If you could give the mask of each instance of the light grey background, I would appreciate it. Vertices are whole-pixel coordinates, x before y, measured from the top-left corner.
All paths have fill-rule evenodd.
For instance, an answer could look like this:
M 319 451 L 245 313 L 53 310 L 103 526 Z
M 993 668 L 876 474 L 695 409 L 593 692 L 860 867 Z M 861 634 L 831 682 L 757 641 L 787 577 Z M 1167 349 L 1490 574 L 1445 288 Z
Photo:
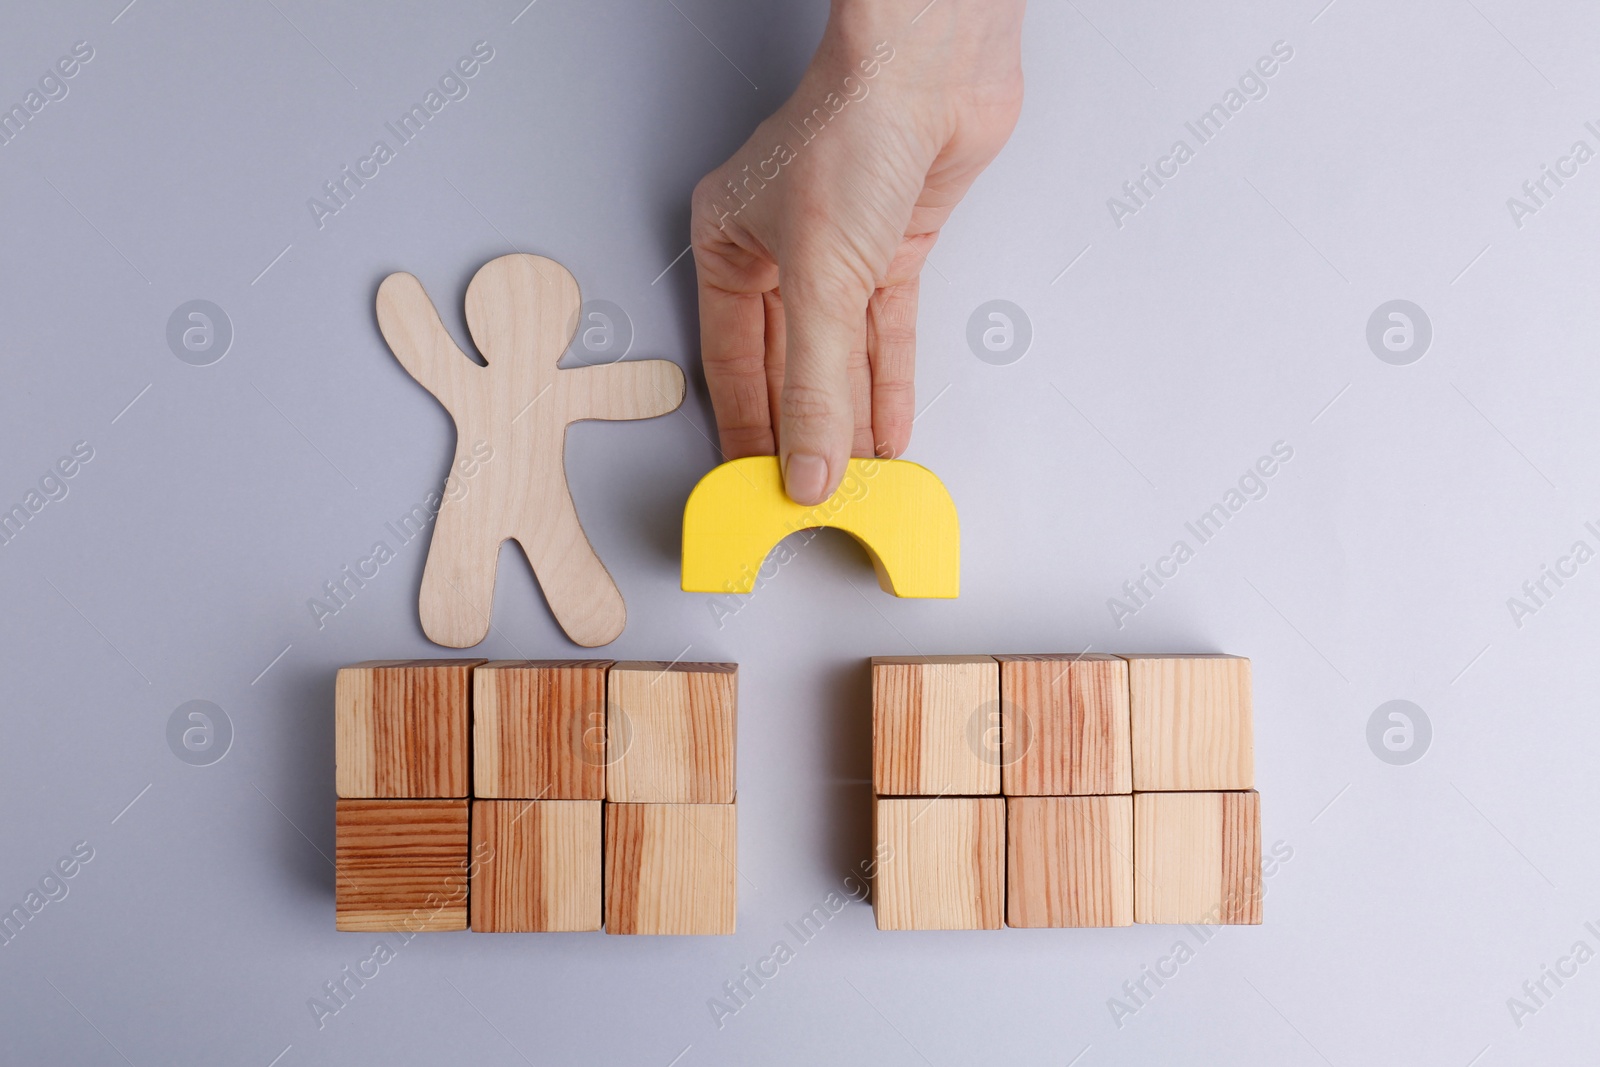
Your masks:
M 1587 5 L 1468 0 L 1032 5 L 1026 29 L 1027 102 L 1014 138 L 953 219 L 924 272 L 914 458 L 941 474 L 962 510 L 963 594 L 958 602 L 894 601 L 843 536 L 822 535 L 728 618 L 676 586 L 677 519 L 689 488 L 717 459 L 696 349 L 687 193 L 794 85 L 820 32 L 826 5 L 723 0 L 329 5 L 277 0 L 217 5 L 117 1 L 7 6 L 0 20 L 0 103 L 9 108 L 78 40 L 95 56 L 0 154 L 1 505 L 16 503 L 80 440 L 95 456 L 0 554 L 5 732 L 0 757 L 0 905 L 17 905 L 79 841 L 94 856 L 0 953 L 0 1059 L 7 1063 L 868 1063 L 1555 1064 L 1591 1058 L 1600 1030 L 1600 961 L 1533 1001 L 1521 989 L 1600 926 L 1595 639 L 1600 563 L 1590 563 L 1517 624 L 1506 602 L 1600 520 L 1596 276 L 1600 161 L 1588 163 L 1518 228 L 1505 202 L 1600 120 L 1599 12 Z M 332 931 L 332 677 L 342 662 L 432 654 L 415 617 L 425 545 L 414 542 L 319 630 L 307 602 L 444 478 L 453 434 L 446 414 L 395 362 L 375 329 L 371 299 L 387 271 L 414 271 L 461 331 L 460 295 L 476 267 L 511 248 L 554 256 L 633 321 L 632 357 L 666 356 L 692 370 L 682 414 L 573 430 L 568 468 L 585 527 L 628 598 L 630 628 L 605 655 L 740 662 L 740 934 L 722 940 L 432 934 L 413 941 L 320 1030 L 308 1003 L 376 940 Z M 869 654 L 1103 650 L 1224 650 L 1254 657 L 1264 845 L 1293 851 L 1268 879 L 1265 926 L 1221 931 L 1119 1027 L 1107 1002 L 1190 933 L 1180 928 L 887 935 L 854 903 L 803 946 L 787 930 L 868 856 Z M 306 204 L 481 39 L 495 57 L 398 157 L 319 230 Z M 1294 57 L 1145 207 L 1116 227 L 1106 203 L 1279 40 Z M 1119 630 L 1106 604 L 1280 440 L 1294 457 Z M 506 552 L 486 656 L 571 656 L 519 557 Z M 225 359 L 196 368 L 167 349 L 168 315 L 194 298 L 222 306 L 235 332 Z M 1024 308 L 1034 339 L 1020 362 L 991 366 L 967 349 L 968 315 L 995 298 Z M 1367 348 L 1368 315 L 1394 298 L 1420 305 L 1434 328 L 1424 359 L 1395 367 Z M 234 734 L 222 760 L 196 767 L 168 749 L 168 717 L 191 699 L 222 707 Z M 1433 727 L 1424 758 L 1395 766 L 1368 750 L 1368 716 L 1400 698 L 1423 708 Z M 797 957 L 719 1029 L 707 1002 L 782 939 Z

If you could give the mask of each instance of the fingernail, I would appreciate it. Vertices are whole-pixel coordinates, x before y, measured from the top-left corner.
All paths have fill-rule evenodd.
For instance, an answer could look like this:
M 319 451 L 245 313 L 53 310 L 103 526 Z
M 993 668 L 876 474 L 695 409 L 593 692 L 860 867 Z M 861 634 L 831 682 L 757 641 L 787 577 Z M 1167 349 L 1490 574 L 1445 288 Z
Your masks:
M 824 501 L 828 472 L 827 463 L 822 457 L 810 454 L 798 453 L 789 455 L 785 465 L 785 486 L 788 496 L 797 503 L 810 506 Z

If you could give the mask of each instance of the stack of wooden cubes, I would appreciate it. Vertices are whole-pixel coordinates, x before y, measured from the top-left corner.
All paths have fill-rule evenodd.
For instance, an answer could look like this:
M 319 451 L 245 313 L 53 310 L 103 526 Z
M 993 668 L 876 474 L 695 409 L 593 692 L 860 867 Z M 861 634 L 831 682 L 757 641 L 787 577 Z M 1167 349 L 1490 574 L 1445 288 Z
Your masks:
M 470 886 L 470 928 L 481 932 L 592 931 L 602 928 L 603 804 L 605 797 L 607 663 L 602 661 L 532 662 L 496 661 L 474 670 L 473 707 L 474 796 L 471 813 L 473 877 Z
M 611 933 L 732 934 L 735 927 L 736 873 L 735 741 L 737 670 L 733 664 L 630 663 L 613 666 L 608 681 L 608 743 L 605 895 L 607 928 Z
M 872 662 L 877 921 L 881 929 L 1126 926 L 1135 923 L 1260 923 L 1259 797 L 1253 788 L 1250 661 L 1232 656 L 1063 655 L 874 658 Z
M 1255 924 L 1261 923 L 1260 798 L 1254 788 L 1251 677 L 1249 660 L 1230 656 L 1129 656 L 1128 660 L 1134 749 L 1135 921 L 1148 923 Z
M 1004 896 L 1005 801 L 1002 797 L 999 742 L 999 665 L 993 657 L 879 657 L 872 660 L 873 716 L 874 841 L 878 863 L 873 897 L 880 929 L 997 929 L 1002 925 Z
M 340 670 L 336 687 L 336 923 L 340 930 L 595 931 L 618 933 L 733 933 L 736 907 L 736 824 L 734 776 L 737 670 L 735 664 L 442 660 L 365 662 Z
M 453 661 L 390 661 L 361 664 L 340 670 L 336 684 L 336 925 L 341 930 L 456 931 L 467 927 L 469 831 L 469 713 L 473 669 L 481 660 Z

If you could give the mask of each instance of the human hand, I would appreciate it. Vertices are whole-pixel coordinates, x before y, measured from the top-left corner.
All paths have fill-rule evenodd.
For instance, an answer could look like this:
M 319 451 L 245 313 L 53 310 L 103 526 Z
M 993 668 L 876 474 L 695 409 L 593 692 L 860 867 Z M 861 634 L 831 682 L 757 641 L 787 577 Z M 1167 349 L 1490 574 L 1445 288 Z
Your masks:
M 916 316 L 920 268 L 951 211 L 1008 139 L 1021 107 L 1020 35 L 1023 0 L 835 0 L 822 41 L 797 90 L 728 161 L 701 180 L 693 194 L 691 232 L 698 282 L 703 364 L 725 458 L 779 454 L 788 495 L 799 504 L 820 504 L 839 486 L 849 456 L 895 457 L 905 450 L 911 433 Z

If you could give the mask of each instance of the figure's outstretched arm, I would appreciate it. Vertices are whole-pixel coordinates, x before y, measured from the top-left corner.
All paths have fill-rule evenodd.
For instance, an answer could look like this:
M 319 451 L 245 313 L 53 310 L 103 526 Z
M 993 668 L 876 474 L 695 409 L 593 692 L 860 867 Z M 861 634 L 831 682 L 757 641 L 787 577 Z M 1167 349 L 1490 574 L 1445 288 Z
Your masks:
M 485 370 L 461 351 L 445 328 L 432 302 L 417 279 L 409 273 L 397 272 L 384 279 L 377 294 L 376 311 L 380 330 L 392 351 L 411 376 L 427 389 L 452 413 L 471 376 Z
M 665 360 L 654 359 L 630 361 L 607 365 L 580 367 L 558 372 L 558 380 L 567 391 L 567 409 L 574 419 L 632 420 L 655 417 L 677 409 L 685 397 L 685 382 L 683 372 L 676 364 Z

